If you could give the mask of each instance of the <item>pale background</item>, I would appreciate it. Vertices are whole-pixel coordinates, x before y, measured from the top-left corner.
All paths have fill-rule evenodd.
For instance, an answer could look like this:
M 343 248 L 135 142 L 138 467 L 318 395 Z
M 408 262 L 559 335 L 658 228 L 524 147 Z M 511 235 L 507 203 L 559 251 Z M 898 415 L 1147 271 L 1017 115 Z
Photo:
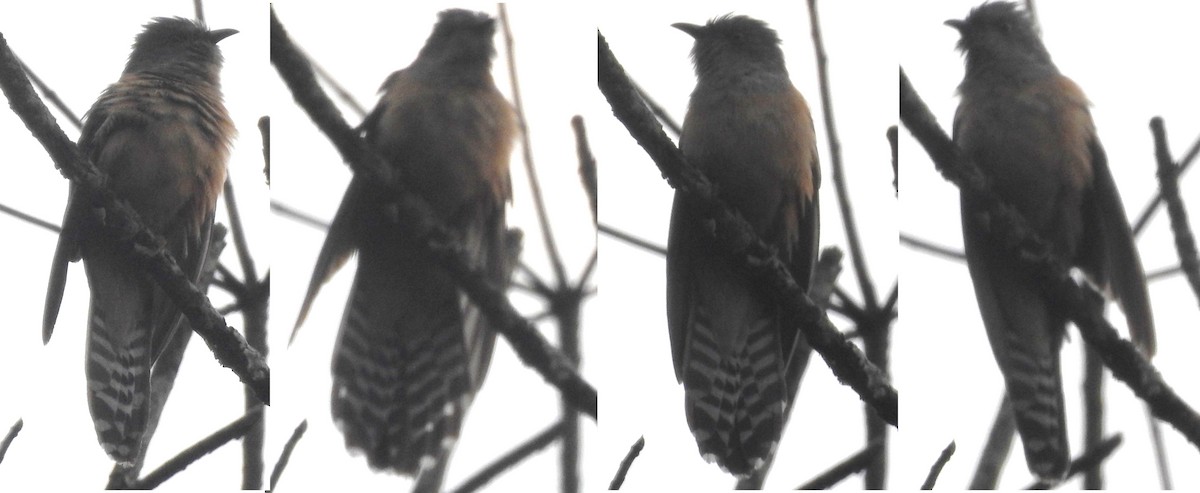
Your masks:
M 945 127 L 950 125 L 962 72 L 954 31 L 940 23 L 964 16 L 975 2 L 823 2 L 821 13 L 846 172 L 875 287 L 884 295 L 899 271 L 905 284 L 893 350 L 894 385 L 901 391 L 902 433 L 893 432 L 889 485 L 897 490 L 917 488 L 943 446 L 956 439 L 959 447 L 938 484 L 956 489 L 966 486 L 1001 395 L 1001 381 L 983 334 L 965 266 L 896 246 L 896 230 L 961 249 L 956 188 L 939 177 L 905 129 L 900 128 L 904 198 L 894 198 L 885 127 L 895 124 L 897 60 Z M 806 12 L 800 3 L 714 2 L 664 6 L 643 2 L 572 2 L 559 6 L 509 5 L 536 161 L 568 272 L 576 276 L 592 249 L 590 216 L 575 171 L 577 165 L 568 119 L 584 114 L 601 173 L 602 222 L 665 245 L 671 190 L 611 113 L 594 84 L 593 29 L 599 26 L 628 72 L 681 122 L 694 81 L 688 56 L 692 40 L 669 24 L 699 22 L 732 11 L 764 19 L 780 33 L 793 80 L 813 108 L 825 178 L 822 245 L 845 246 L 834 195 Z M 223 41 L 225 96 L 240 134 L 230 166 L 259 271 L 274 268 L 271 336 L 274 405 L 267 412 L 267 469 L 300 419 L 310 424 L 279 487 L 312 492 L 342 486 L 402 491 L 409 484 L 394 476 L 370 473 L 363 459 L 346 455 L 328 412 L 330 351 L 353 271 L 352 264 L 327 285 L 293 347 L 285 344 L 324 233 L 268 212 L 256 118 L 273 115 L 275 199 L 325 219 L 331 217 L 350 174 L 326 140 L 296 108 L 269 64 L 266 5 L 208 1 L 205 14 L 213 28 L 235 27 L 242 33 Z M 675 383 L 665 329 L 662 258 L 602 236 L 601 297 L 588 304 L 583 330 L 584 375 L 601 393 L 602 434 L 585 418 L 583 481 L 589 490 L 604 489 L 629 445 L 644 434 L 648 443 L 626 482 L 627 490 L 728 490 L 733 481 L 700 459 L 682 416 L 682 389 Z M 1043 2 L 1039 12 L 1053 60 L 1086 90 L 1127 210 L 1136 215 L 1156 190 L 1148 118 L 1165 116 L 1173 151 L 1178 157 L 1200 132 L 1200 76 L 1190 53 L 1200 42 L 1193 25 L 1200 13 L 1191 3 L 1162 0 L 1142 2 Z M 111 465 L 95 441 L 84 397 L 82 369 L 86 283 L 74 266 L 54 340 L 42 347 L 40 329 L 45 280 L 56 237 L 41 229 L 0 214 L 2 302 L 8 324 L 0 336 L 0 432 L 23 416 L 26 425 L 0 467 L 0 485 L 75 490 L 100 489 Z M 191 1 L 108 5 L 79 2 L 0 6 L 0 29 L 12 47 L 80 115 L 119 74 L 135 34 L 151 16 L 193 16 Z M 387 73 L 409 64 L 444 4 L 397 7 L 381 1 L 338 2 L 331 7 L 277 1 L 277 12 L 292 36 L 368 108 Z M 557 394 L 499 343 L 489 380 L 469 415 L 446 485 L 452 488 L 488 461 L 550 424 L 558 415 Z M 768 487 L 793 488 L 864 446 L 861 402 L 813 358 Z M 241 385 L 201 344 L 193 344 L 149 455 L 147 470 L 242 414 Z M 10 173 L 0 184 L 0 202 L 58 223 L 68 185 L 12 112 L 0 110 L 0 156 Z M 1195 362 L 1187 351 L 1198 346 L 1196 300 L 1178 275 L 1150 286 L 1161 341 L 1156 366 L 1193 407 L 1200 403 Z M 1109 432 L 1124 432 L 1126 441 L 1109 462 L 1109 487 L 1143 488 L 1156 486 L 1141 406 L 1120 382 L 1108 382 Z M 234 443 L 197 462 L 163 488 L 204 491 L 237 489 L 241 448 Z M 509 220 L 526 231 L 526 260 L 542 277 L 550 277 L 518 156 L 514 158 L 515 199 Z M 557 455 L 553 447 L 496 481 L 496 491 L 546 491 L 558 488 Z M 1177 433 L 1164 427 L 1177 488 L 1197 488 L 1200 454 Z M 1081 448 L 1079 341 L 1073 336 L 1063 353 L 1073 447 Z M 1147 270 L 1178 264 L 1162 211 L 1139 243 Z M 1020 488 L 1030 481 L 1017 446 L 1001 486 Z M 502 91 L 510 95 L 502 52 L 494 72 Z M 526 315 L 543 309 L 525 295 L 512 296 Z M 841 286 L 859 297 L 847 256 Z M 1196 180 L 1189 173 L 1182 182 L 1185 197 L 1195 197 Z M 231 249 L 222 260 L 240 273 Z M 858 490 L 862 480 L 854 477 L 840 487 Z M 465 6 L 494 13 L 493 3 Z M 1194 227 L 1199 205 L 1190 201 Z M 215 293 L 217 307 L 230 299 Z

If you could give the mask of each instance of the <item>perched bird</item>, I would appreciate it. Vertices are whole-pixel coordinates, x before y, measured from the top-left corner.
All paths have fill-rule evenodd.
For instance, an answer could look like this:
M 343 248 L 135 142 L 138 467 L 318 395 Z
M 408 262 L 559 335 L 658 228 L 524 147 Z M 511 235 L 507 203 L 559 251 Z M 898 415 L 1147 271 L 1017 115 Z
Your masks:
M 1148 356 L 1155 352 L 1155 336 L 1144 274 L 1123 207 L 1088 109 L 1089 103 L 1078 86 L 1058 71 L 1026 12 L 1011 3 L 993 2 L 974 8 L 966 19 L 946 21 L 962 35 L 957 47 L 965 53 L 966 72 L 959 89 L 961 100 L 953 124 L 954 142 L 988 176 L 996 193 L 1020 212 L 1036 232 L 1051 245 L 1052 253 L 1084 272 L 1090 280 L 1114 296 L 1125 313 L 1134 343 Z M 1032 269 L 991 234 L 987 219 L 973 198 L 964 194 L 961 199 L 963 230 L 967 260 L 983 322 L 1006 385 L 1031 472 L 1044 481 L 1059 482 L 1066 472 L 1070 459 L 1066 432 L 1059 355 L 1068 315 L 1046 298 Z
M 217 200 L 224 184 L 230 141 L 236 132 L 222 101 L 219 78 L 222 57 L 216 43 L 238 31 L 227 29 L 209 31 L 203 24 L 180 18 L 155 18 L 136 37 L 130 57 L 119 80 L 107 88 L 87 113 L 79 142 L 80 151 L 107 175 L 109 189 L 135 209 L 148 228 L 165 238 L 167 248 L 194 282 L 198 279 L 205 260 Z M 104 217 L 85 196 L 72 189 L 51 270 L 42 337 L 48 342 L 61 304 L 68 263 L 82 257 L 91 293 L 85 366 L 89 405 L 100 444 L 114 461 L 129 467 L 138 461 L 152 400 L 163 397 L 150 394 L 151 370 L 159 354 L 184 323 L 176 307 L 149 276 L 115 243 L 105 238 Z
M 418 240 L 398 229 L 388 204 L 396 195 L 384 185 L 356 175 L 348 187 L 321 249 L 297 324 L 301 325 L 321 285 L 358 250 L 358 265 L 334 351 L 333 364 L 332 415 L 344 434 L 347 448 L 364 453 L 371 467 L 419 477 L 441 463 L 457 438 L 465 412 L 486 374 L 494 343 L 495 333 L 447 272 L 424 256 Z M 515 112 L 495 86 L 491 73 L 495 21 L 485 14 L 455 9 L 441 12 L 428 40 L 412 64 L 388 77 L 381 88 L 381 100 L 361 125 L 367 144 L 398 172 L 406 188 L 427 201 L 436 217 L 459 235 L 477 268 L 483 269 L 495 284 L 505 286 L 515 261 L 506 254 L 505 206 L 511 199 L 509 159 L 516 130 Z
M 819 228 L 818 192 L 820 176 L 814 129 L 807 103 L 790 81 L 777 34 L 762 21 L 743 16 L 723 16 L 702 26 L 682 23 L 672 25 L 695 38 L 692 56 L 698 80 L 682 128 L 680 147 L 688 163 L 702 171 L 715 184 L 718 196 L 749 222 L 764 241 L 773 246 L 797 282 L 807 290 L 818 252 Z M 755 283 L 732 256 L 713 242 L 699 205 L 687 193 L 675 193 L 667 250 L 667 314 L 676 378 L 684 385 L 686 418 L 704 458 L 743 478 L 770 459 L 779 441 L 800 374 L 788 362 L 798 346 L 805 346 L 796 322 L 787 320 L 765 289 Z

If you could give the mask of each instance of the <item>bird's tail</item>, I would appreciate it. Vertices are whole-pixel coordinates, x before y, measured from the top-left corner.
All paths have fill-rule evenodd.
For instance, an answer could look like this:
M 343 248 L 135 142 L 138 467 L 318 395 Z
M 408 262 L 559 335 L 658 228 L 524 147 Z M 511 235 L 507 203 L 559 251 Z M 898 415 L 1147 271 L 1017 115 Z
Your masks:
M 409 271 L 398 273 L 396 262 L 376 262 L 373 252 L 363 250 L 335 349 L 333 368 L 332 410 L 334 419 L 344 435 L 347 448 L 364 453 L 371 467 L 413 476 L 433 466 L 458 437 L 464 413 L 473 396 L 458 291 L 444 279 L 437 279 L 431 265 L 415 271 L 412 264 L 401 266 Z
M 138 277 L 136 271 L 107 255 L 97 254 L 85 262 L 92 294 L 92 301 L 89 314 L 85 369 L 89 405 L 99 442 L 109 456 L 123 466 L 133 466 L 137 459 L 146 425 L 149 402 L 152 318 L 149 309 L 153 286 Z
M 752 323 L 744 340 L 731 351 L 722 351 L 701 309 L 692 328 L 684 377 L 686 416 L 703 457 L 735 475 L 745 477 L 761 466 L 774 452 L 779 442 L 785 420 L 784 414 L 787 402 L 784 370 L 776 321 L 771 318 L 759 319 Z

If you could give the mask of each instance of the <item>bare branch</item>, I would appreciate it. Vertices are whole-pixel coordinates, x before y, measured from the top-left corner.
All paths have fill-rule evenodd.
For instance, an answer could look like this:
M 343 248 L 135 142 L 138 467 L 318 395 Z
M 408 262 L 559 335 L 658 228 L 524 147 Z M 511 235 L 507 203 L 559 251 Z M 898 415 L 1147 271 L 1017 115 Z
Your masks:
M 1182 200 L 1177 179 L 1178 167 L 1174 164 L 1169 150 L 1164 123 L 1160 117 L 1153 117 L 1150 124 L 1155 144 L 1155 154 L 1157 165 L 1157 174 L 1160 184 L 1160 193 L 1166 203 L 1176 247 L 1183 271 L 1196 297 L 1200 302 L 1200 260 L 1197 256 L 1197 246 L 1189 224 L 1187 212 Z
M 933 465 L 928 475 L 921 488 L 923 490 L 932 490 L 940 473 L 953 455 L 956 449 L 956 445 L 953 440 L 941 453 Z
M 188 448 L 183 451 L 137 482 L 131 489 L 154 489 L 164 482 L 185 469 L 197 460 L 229 442 L 245 435 L 248 430 L 261 420 L 263 412 L 263 407 L 259 406 L 251 411 Z
M 806 483 L 796 488 L 796 490 L 823 490 L 828 489 L 839 483 L 851 475 L 863 470 L 873 461 L 875 456 L 881 453 L 882 445 L 878 443 L 871 443 L 862 450 L 849 457 Z
M 38 218 L 15 209 L 2 204 L 0 204 L 0 211 L 21 220 L 40 227 L 55 233 L 61 233 L 61 227 L 55 224 Z
M 1133 222 L 1133 231 L 1136 236 L 1140 234 L 1148 224 L 1155 211 L 1162 202 L 1162 194 L 1160 190 L 1143 209 L 1139 215 L 1137 220 Z M 1177 175 L 1182 175 L 1200 155 L 1200 137 L 1198 137 L 1180 161 Z
M 1011 409 L 1009 400 L 1006 392 L 1002 399 L 991 429 L 968 489 L 975 490 L 992 490 L 996 488 L 1016 435 L 1016 421 Z
M 453 491 L 453 493 L 470 493 L 478 490 L 489 483 L 494 478 L 534 453 L 545 448 L 562 435 L 562 427 L 560 422 L 555 424 L 531 438 L 474 475 Z
M 597 227 L 599 232 L 639 248 L 664 256 L 666 255 L 666 248 L 660 245 L 655 244 L 624 232 L 600 222 Z
M 623 484 L 630 469 L 633 463 L 640 454 L 645 445 L 645 441 L 644 436 L 638 439 L 630 448 L 626 455 L 622 460 L 614 477 L 610 482 L 608 490 L 619 490 Z
M 307 420 L 303 420 L 296 428 L 282 450 L 280 457 L 273 469 L 270 479 L 270 491 L 276 491 L 278 481 L 285 469 L 296 446 L 307 430 Z
M 23 419 L 18 419 L 16 423 L 11 427 L 9 431 L 0 443 L 0 463 L 2 463 L 8 449 L 19 433 L 23 428 Z
M 829 81 L 828 64 L 817 11 L 816 0 L 808 0 L 808 7 L 811 31 L 817 63 L 817 69 L 826 133 L 829 143 L 829 153 L 835 190 L 852 262 L 857 280 L 863 296 L 863 305 L 870 311 L 878 308 L 877 297 L 873 283 L 865 264 L 863 249 L 860 241 L 852 206 L 847 188 L 841 153 L 841 147 L 833 114 L 832 100 Z
M 505 3 L 498 3 L 498 11 L 504 37 L 511 88 L 521 136 L 523 161 L 545 247 L 559 285 L 566 286 L 567 280 L 565 268 L 550 225 L 540 184 L 533 161 L 531 139 L 525 114 L 518 80 L 513 37 L 508 19 Z
M 576 115 L 571 121 L 576 140 L 577 155 L 580 163 L 579 172 L 584 189 L 588 196 L 595 224 L 598 220 L 598 185 L 596 161 L 588 143 L 587 135 L 582 116 Z

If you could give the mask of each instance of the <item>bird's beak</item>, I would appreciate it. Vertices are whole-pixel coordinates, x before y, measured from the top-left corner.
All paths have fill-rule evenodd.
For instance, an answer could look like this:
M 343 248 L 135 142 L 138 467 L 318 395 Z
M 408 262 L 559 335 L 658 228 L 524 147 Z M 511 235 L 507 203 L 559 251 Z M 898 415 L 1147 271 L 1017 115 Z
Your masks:
M 209 38 L 214 44 L 230 36 L 238 33 L 240 31 L 233 29 L 220 29 L 218 30 L 214 30 L 209 32 Z
M 944 25 L 951 27 L 955 29 L 961 33 L 965 25 L 965 21 L 957 19 L 952 19 L 944 22 Z
M 671 26 L 682 31 L 694 38 L 698 38 L 703 31 L 704 27 L 699 25 L 692 24 L 686 23 L 676 23 Z

